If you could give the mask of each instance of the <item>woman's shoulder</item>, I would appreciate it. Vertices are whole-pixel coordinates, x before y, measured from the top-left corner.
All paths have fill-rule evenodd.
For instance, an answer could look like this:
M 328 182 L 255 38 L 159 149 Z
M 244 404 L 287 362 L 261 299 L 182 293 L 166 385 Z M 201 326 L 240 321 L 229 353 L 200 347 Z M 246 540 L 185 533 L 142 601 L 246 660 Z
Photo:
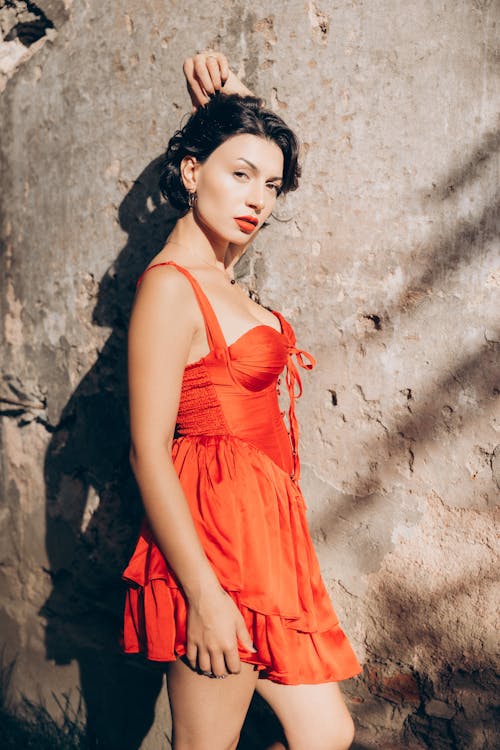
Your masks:
M 190 280 L 173 265 L 167 261 L 151 262 L 142 273 L 136 283 L 136 293 L 134 301 L 134 308 L 139 305 L 148 309 L 152 315 L 160 317 L 166 316 L 188 318 L 195 326 L 199 323 L 198 307 Z
M 186 294 L 191 286 L 189 280 L 183 273 L 179 271 L 178 265 L 173 261 L 169 260 L 158 261 L 154 258 L 144 270 L 137 280 L 136 285 L 138 289 L 146 285 L 151 289 L 160 289 L 168 291 L 174 294 Z

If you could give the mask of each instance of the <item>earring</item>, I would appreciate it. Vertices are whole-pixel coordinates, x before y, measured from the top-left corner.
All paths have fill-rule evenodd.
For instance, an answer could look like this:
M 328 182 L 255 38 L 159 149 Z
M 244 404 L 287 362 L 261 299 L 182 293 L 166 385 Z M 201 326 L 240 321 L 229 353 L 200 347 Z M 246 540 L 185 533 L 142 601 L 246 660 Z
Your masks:
M 196 203 L 197 197 L 196 191 L 188 191 L 188 203 L 189 209 L 192 209 Z

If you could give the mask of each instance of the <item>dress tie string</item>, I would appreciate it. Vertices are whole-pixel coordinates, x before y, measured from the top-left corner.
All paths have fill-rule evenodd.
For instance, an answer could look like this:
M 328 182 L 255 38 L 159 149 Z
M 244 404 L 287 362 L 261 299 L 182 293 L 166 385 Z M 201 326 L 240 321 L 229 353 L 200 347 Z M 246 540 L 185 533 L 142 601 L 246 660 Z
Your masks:
M 314 357 L 305 350 L 298 349 L 295 345 L 295 337 L 292 333 L 293 337 L 293 341 L 289 344 L 286 368 L 286 383 L 289 395 L 289 409 L 288 414 L 290 431 L 289 433 L 292 446 L 293 464 L 293 472 L 291 476 L 292 480 L 296 482 L 300 479 L 300 461 L 298 452 L 299 432 L 299 427 L 295 412 L 295 399 L 300 397 L 303 391 L 300 375 L 293 357 L 295 357 L 298 365 L 304 369 L 311 370 L 316 364 Z M 296 394 L 296 384 L 299 388 Z

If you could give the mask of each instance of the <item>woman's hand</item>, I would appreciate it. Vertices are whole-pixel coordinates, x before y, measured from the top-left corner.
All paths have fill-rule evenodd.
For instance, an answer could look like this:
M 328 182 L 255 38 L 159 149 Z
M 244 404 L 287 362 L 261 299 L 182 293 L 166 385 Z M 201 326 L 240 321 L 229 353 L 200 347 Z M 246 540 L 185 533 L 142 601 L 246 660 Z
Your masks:
M 238 639 L 245 650 L 256 652 L 242 615 L 229 595 L 221 587 L 206 590 L 195 602 L 190 601 L 188 611 L 186 656 L 192 668 L 208 675 L 219 676 L 240 672 L 241 666 L 238 650 Z
M 188 58 L 184 61 L 183 68 L 188 90 L 194 109 L 207 103 L 214 93 L 223 89 L 224 93 L 231 94 L 236 93 L 243 96 L 252 95 L 251 91 L 245 86 L 230 69 L 226 57 L 221 53 L 208 51 Z

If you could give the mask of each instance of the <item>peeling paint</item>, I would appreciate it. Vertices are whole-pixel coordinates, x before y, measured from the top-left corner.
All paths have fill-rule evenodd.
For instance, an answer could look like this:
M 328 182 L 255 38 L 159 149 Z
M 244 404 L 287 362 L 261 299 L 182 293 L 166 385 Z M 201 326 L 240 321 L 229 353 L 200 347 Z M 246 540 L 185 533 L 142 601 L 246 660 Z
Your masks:
M 72 0 L 67 0 L 63 4 L 60 0 L 42 1 L 37 5 L 33 2 L 25 0 L 12 0 L 0 5 L 0 93 L 5 89 L 8 79 L 12 77 L 19 67 L 41 49 L 47 41 L 53 42 L 57 35 L 53 20 L 46 15 L 43 6 L 48 6 L 47 11 L 53 14 L 58 23 L 67 20 L 69 10 Z M 36 74 L 35 81 L 39 80 L 40 76 Z

